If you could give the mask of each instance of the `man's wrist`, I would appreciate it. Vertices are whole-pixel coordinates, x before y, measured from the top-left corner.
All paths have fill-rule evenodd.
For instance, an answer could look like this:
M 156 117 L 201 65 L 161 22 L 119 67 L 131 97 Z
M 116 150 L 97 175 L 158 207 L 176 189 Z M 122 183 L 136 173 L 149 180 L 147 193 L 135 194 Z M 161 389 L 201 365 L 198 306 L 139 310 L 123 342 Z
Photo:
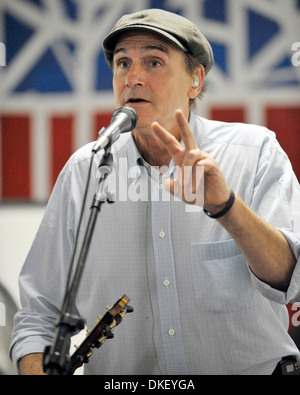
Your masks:
M 44 371 L 43 370 L 43 354 L 41 353 L 32 353 L 34 354 L 29 354 L 21 358 L 19 362 L 18 363 L 19 374 L 22 375 L 45 375 Z
M 230 210 L 234 203 L 235 199 L 235 194 L 231 189 L 229 200 L 227 201 L 225 206 L 219 211 L 215 213 L 212 213 L 204 209 L 205 214 L 211 218 L 216 219 L 217 219 L 223 216 Z

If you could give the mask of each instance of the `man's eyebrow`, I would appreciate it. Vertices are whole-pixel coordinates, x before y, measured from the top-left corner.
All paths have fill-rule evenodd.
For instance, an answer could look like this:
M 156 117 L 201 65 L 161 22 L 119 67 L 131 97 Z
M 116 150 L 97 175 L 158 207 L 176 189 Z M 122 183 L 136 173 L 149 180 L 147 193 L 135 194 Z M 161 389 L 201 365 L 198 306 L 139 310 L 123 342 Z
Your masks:
M 163 45 L 159 45 L 155 44 L 156 45 L 147 45 L 141 48 L 143 52 L 154 50 L 158 50 L 163 52 L 164 53 L 169 54 L 169 48 Z M 114 55 L 118 54 L 118 53 L 122 52 L 126 53 L 127 52 L 126 48 L 122 47 L 120 47 L 114 51 Z

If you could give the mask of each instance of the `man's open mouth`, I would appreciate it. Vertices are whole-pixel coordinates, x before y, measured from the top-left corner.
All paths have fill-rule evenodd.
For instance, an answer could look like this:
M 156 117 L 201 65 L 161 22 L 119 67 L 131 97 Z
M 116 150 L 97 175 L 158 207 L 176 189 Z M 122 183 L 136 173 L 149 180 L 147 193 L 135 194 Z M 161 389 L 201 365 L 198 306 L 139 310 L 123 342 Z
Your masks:
M 129 98 L 131 99 L 127 100 L 127 103 L 132 103 L 130 104 L 137 103 L 141 103 L 146 102 L 144 103 L 148 102 L 147 100 L 140 98 Z

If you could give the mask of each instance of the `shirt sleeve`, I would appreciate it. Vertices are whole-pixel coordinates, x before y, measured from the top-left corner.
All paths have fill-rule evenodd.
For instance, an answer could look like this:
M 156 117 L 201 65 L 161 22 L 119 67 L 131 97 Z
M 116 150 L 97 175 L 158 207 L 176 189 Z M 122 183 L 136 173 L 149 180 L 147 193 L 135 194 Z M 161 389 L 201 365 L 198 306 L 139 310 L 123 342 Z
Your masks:
M 253 282 L 257 289 L 266 297 L 279 303 L 285 304 L 298 301 L 300 300 L 300 190 L 299 183 L 294 173 L 290 162 L 287 156 L 278 143 L 273 132 L 267 131 L 266 139 L 262 148 L 259 164 L 256 174 L 256 178 L 251 208 L 269 223 L 278 229 L 286 238 L 296 258 L 297 262 L 290 284 L 286 292 L 283 292 L 273 288 L 259 279 L 251 272 Z
M 56 325 L 59 315 L 65 290 L 74 240 L 74 226 L 76 210 L 71 196 L 73 191 L 71 166 L 69 162 L 62 171 L 57 181 L 50 198 L 43 218 L 19 277 L 19 288 L 22 308 L 15 315 L 10 354 L 13 361 L 16 365 L 18 360 L 27 354 L 34 353 L 43 353 L 46 346 L 52 344 Z

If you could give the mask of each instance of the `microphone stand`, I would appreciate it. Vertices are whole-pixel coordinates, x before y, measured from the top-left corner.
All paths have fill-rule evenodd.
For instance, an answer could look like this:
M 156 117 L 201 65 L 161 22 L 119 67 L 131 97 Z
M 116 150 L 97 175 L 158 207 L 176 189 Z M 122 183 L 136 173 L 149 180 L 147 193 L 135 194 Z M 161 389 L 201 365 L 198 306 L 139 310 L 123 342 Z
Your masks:
M 113 156 L 110 152 L 111 143 L 105 147 L 105 153 L 101 159 L 99 167 L 100 175 L 99 184 L 92 203 L 90 215 L 76 268 L 71 285 L 66 291 L 60 317 L 56 326 L 54 341 L 51 346 L 46 347 L 45 351 L 43 364 L 45 373 L 49 375 L 70 375 L 70 357 L 69 353 L 70 343 L 70 338 L 76 331 L 84 328 L 84 321 L 79 317 L 73 314 L 77 294 L 93 234 L 98 214 L 100 212 L 102 204 L 106 202 L 113 203 L 110 199 L 109 193 L 105 187 L 105 180 L 112 171 Z

